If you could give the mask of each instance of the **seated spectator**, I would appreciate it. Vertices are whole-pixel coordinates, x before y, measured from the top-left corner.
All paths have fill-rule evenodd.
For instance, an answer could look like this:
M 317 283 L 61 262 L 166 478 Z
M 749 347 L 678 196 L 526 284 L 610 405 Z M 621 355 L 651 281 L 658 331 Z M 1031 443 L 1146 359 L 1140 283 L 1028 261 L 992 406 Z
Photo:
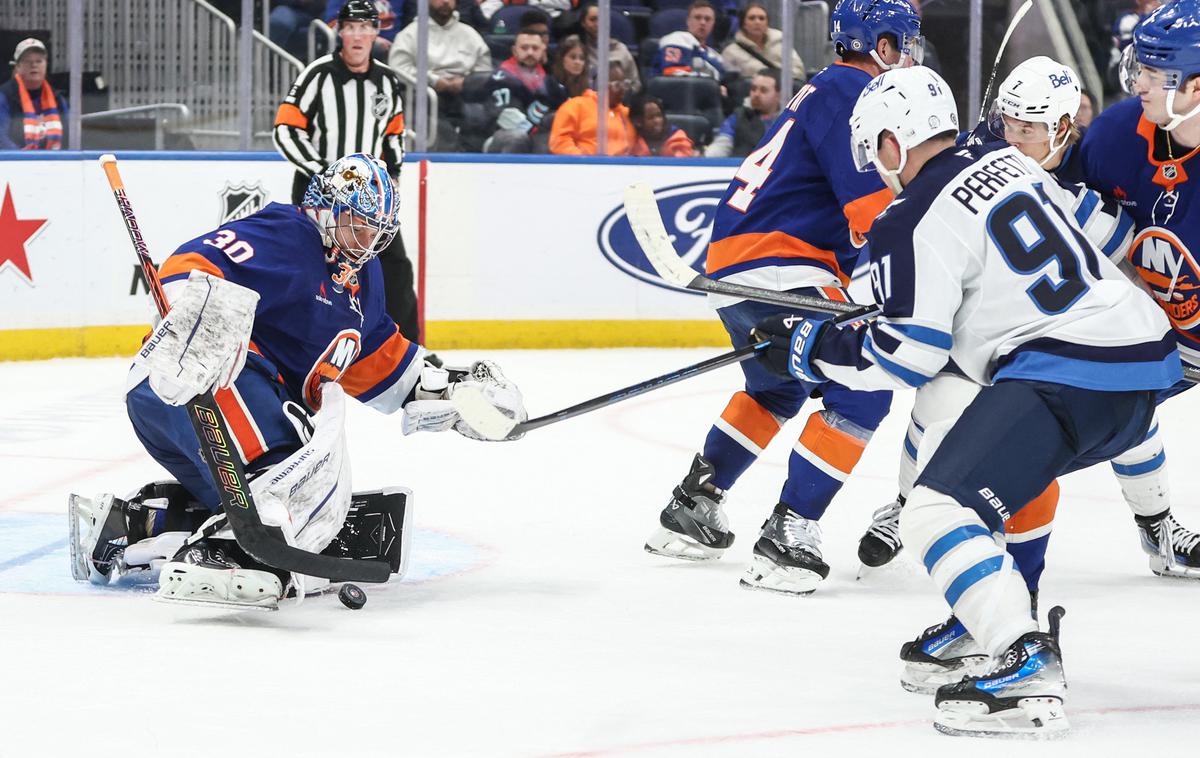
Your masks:
M 1075 118 L 1075 124 L 1082 129 L 1089 127 L 1096 114 L 1096 108 L 1095 99 L 1090 91 L 1083 89 L 1081 92 L 1081 104 L 1079 109 Z
M 556 81 L 564 87 L 568 98 L 580 96 L 587 90 L 589 81 L 585 48 L 582 39 L 577 35 L 568 35 L 559 44 L 551 70 L 551 74 Z
M 415 16 L 415 0 L 410 3 L 406 0 L 372 0 L 378 9 L 380 19 L 379 34 L 374 44 L 373 56 L 380 60 L 386 60 L 394 40 L 401 28 Z M 327 0 L 324 16 L 324 21 L 332 26 L 346 0 Z
M 544 65 L 548 62 L 547 56 L 549 52 L 551 19 L 545 12 L 536 8 L 532 8 L 520 16 L 518 27 L 518 33 L 530 33 L 538 35 L 543 43 L 543 57 L 540 63 Z
M 755 77 L 762 68 L 782 71 L 783 36 L 781 31 L 770 27 L 767 10 L 761 0 L 751 0 L 738 12 L 739 28 L 732 42 L 724 48 L 721 54 L 726 70 L 736 72 L 745 78 Z M 791 63 L 794 82 L 804 82 L 806 78 L 804 63 L 793 47 Z
M 541 63 L 545 57 L 545 45 L 540 36 L 534 32 L 524 31 L 517 34 L 512 49 L 513 55 L 498 67 L 489 84 L 488 111 L 495 131 L 484 145 L 484 151 L 491 153 L 533 153 L 533 132 L 541 127 L 544 117 L 567 99 L 565 87 L 548 75 Z
M 67 99 L 63 93 L 54 91 L 46 79 L 48 68 L 48 56 L 45 44 L 34 38 L 27 38 L 18 43 L 13 54 L 14 71 L 12 79 L 0 86 L 0 150 L 62 150 L 64 140 L 65 128 L 68 118 Z
M 437 149 L 445 151 L 458 150 L 457 131 L 462 119 L 461 93 L 466 76 L 471 73 L 492 71 L 492 64 L 487 44 L 475 29 L 459 21 L 455 8 L 456 0 L 429 0 L 430 23 L 428 27 L 428 76 L 430 84 L 438 94 L 438 123 Z M 415 19 L 396 36 L 387 63 L 399 72 L 416 79 L 417 25 Z
M 667 121 L 663 102 L 659 97 L 643 94 L 634 99 L 629 111 L 631 120 L 639 136 L 633 154 L 641 156 L 682 157 L 691 157 L 697 154 L 693 142 L 685 132 Z
M 705 151 L 705 157 L 745 157 L 753 151 L 762 139 L 766 131 L 775 121 L 781 110 L 780 74 L 778 69 L 763 68 L 752 78 L 748 106 L 740 106 L 722 124 L 717 135 Z
M 461 22 L 470 26 L 482 35 L 488 33 L 491 28 L 491 21 L 482 11 L 479 0 L 456 0 L 456 8 Z
M 654 61 L 653 70 L 655 75 L 683 75 L 702 76 L 720 80 L 724 73 L 724 62 L 716 50 L 707 46 L 706 42 L 714 27 L 716 14 L 713 3 L 709 0 L 693 0 L 689 7 L 685 31 L 675 31 L 662 37 L 659 43 L 659 50 Z
M 588 89 L 582 95 L 569 99 L 558 109 L 553 124 L 549 144 L 550 152 L 557 155 L 594 155 L 597 151 L 597 124 L 598 95 L 594 89 Z M 629 115 L 628 108 L 622 103 L 628 88 L 628 83 L 623 77 L 623 69 L 620 63 L 612 62 L 610 66 L 608 94 L 609 98 L 607 118 L 607 155 L 632 155 L 637 144 L 637 134 Z
M 305 60 L 307 56 L 307 31 L 310 23 L 320 15 L 325 6 L 325 0 L 276 0 L 272 5 L 269 17 L 269 39 L 300 60 Z
M 593 0 L 583 8 L 580 25 L 586 48 L 589 79 L 594 79 L 599 58 L 598 53 L 599 9 Z M 635 93 L 641 90 L 641 80 L 637 65 L 628 48 L 620 41 L 610 38 L 609 49 L 609 60 L 621 62 L 623 70 L 623 78 L 630 82 L 629 89 L 630 93 Z

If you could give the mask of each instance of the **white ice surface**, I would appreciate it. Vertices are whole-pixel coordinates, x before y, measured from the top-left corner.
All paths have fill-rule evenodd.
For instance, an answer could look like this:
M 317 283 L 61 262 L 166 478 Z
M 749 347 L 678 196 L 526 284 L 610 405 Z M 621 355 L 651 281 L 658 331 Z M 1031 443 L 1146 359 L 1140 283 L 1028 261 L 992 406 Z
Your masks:
M 738 540 L 724 560 L 702 566 L 651 556 L 641 550 L 668 495 L 741 376 L 733 367 L 504 443 L 476 443 L 451 433 L 402 438 L 398 421 L 351 403 L 348 427 L 357 489 L 403 484 L 416 491 L 416 540 L 410 576 L 400 584 L 367 588 L 367 608 L 353 613 L 327 595 L 275 614 L 205 612 L 151 603 L 145 585 L 101 590 L 70 581 L 65 545 L 67 493 L 125 492 L 164 473 L 140 450 L 121 405 L 125 360 L 74 360 L 0 364 L 0 735 L 0 756 L 573 756 L 1016 755 L 1095 756 L 1189 752 L 1200 728 L 1200 583 L 1151 576 L 1112 474 L 1101 467 L 1067 477 L 1042 589 L 1042 606 L 1066 605 L 1063 635 L 1073 733 L 1065 742 L 1035 744 L 944 738 L 931 728 L 932 699 L 903 692 L 897 682 L 899 645 L 947 613 L 922 570 L 907 560 L 856 584 L 855 545 L 873 510 L 894 497 L 897 456 L 911 398 L 903 394 L 823 523 L 831 577 L 812 598 L 792 598 L 738 589 L 760 522 L 776 501 L 788 450 L 800 428 L 794 421 L 733 491 L 729 511 Z M 522 387 L 536 416 L 712 355 L 714 349 L 495 353 L 506 373 Z M 1200 420 L 1200 398 L 1186 395 L 1167 404 L 1164 420 L 1179 518 L 1200 527 L 1199 472 L 1189 434 Z

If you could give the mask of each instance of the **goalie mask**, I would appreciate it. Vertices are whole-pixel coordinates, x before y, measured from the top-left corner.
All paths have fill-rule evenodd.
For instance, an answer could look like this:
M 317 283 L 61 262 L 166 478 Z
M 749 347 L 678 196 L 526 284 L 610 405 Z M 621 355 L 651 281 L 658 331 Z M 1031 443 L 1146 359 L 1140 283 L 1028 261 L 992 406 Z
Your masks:
M 1000 86 L 988 115 L 987 124 L 992 135 L 1013 145 L 1032 144 L 1048 144 L 1048 153 L 1038 161 L 1043 167 L 1071 141 L 1072 130 L 1068 129 L 1061 137 L 1058 133 L 1063 117 L 1073 124 L 1081 103 L 1082 95 L 1077 76 L 1071 68 L 1044 56 L 1036 56 L 1018 65 Z
M 397 233 L 399 204 L 397 191 L 383 163 L 368 154 L 356 153 L 337 160 L 310 181 L 303 202 L 321 230 L 327 261 L 338 269 L 331 275 L 336 291 L 357 284 L 357 273 L 367 262 L 389 246 Z
M 859 96 L 850 119 L 852 153 L 859 172 L 877 171 L 884 182 L 894 193 L 899 194 L 903 188 L 898 177 L 906 165 L 908 150 L 940 134 L 958 131 L 957 106 L 946 82 L 932 69 L 919 66 L 887 71 L 871 81 Z M 881 137 L 886 132 L 892 134 L 899 144 L 900 162 L 896 169 L 887 169 L 879 159 L 878 152 Z

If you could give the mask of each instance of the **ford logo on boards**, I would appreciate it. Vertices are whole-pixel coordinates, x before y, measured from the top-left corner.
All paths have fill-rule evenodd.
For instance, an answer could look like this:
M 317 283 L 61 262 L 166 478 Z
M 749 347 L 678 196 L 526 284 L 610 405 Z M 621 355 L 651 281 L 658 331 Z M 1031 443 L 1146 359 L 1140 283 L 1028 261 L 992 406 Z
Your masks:
M 655 196 L 667 231 L 679 256 L 698 273 L 703 273 L 713 220 L 718 206 L 728 186 L 728 180 L 691 183 L 655 190 Z M 608 261 L 624 273 L 654 285 L 678 291 L 699 294 L 670 284 L 659 277 L 641 249 L 631 229 L 624 207 L 620 205 L 605 217 L 598 231 L 598 246 Z

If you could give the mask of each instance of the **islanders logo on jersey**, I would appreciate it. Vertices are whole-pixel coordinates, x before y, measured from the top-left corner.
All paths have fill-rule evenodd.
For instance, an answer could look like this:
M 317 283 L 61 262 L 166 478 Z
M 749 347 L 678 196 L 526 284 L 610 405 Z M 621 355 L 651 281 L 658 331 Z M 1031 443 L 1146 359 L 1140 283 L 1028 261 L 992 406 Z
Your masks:
M 677 252 L 684 261 L 698 273 L 705 272 L 706 254 L 717 209 L 729 183 L 723 180 L 688 183 L 654 191 L 667 232 Z M 624 273 L 642 281 L 673 290 L 697 294 L 668 283 L 660 278 L 642 251 L 633 233 L 623 206 L 617 206 L 605 217 L 600 226 L 597 239 L 599 248 L 609 262 Z
M 1184 243 L 1171 231 L 1158 227 L 1148 227 L 1136 236 L 1128 256 L 1177 330 L 1189 331 L 1200 322 L 1200 266 Z
M 304 401 L 314 411 L 319 410 L 321 405 L 320 386 L 325 381 L 338 381 L 345 372 L 359 355 L 361 351 L 361 336 L 357 330 L 347 329 L 339 332 L 310 370 L 304 382 Z

